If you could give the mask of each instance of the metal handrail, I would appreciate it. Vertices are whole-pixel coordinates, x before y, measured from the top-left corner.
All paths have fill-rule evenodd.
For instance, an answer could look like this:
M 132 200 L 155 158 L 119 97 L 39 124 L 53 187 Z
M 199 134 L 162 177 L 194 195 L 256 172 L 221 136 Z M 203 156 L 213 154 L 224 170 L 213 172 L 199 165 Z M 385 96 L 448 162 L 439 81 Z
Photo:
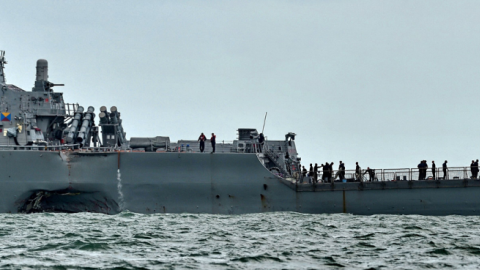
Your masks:
M 76 149 L 80 147 L 80 144 L 67 144 L 63 145 L 48 145 L 44 146 L 40 145 L 27 145 L 23 146 L 17 145 L 0 145 L 0 150 L 45 150 L 49 151 L 54 150 L 61 150 Z
M 479 178 L 479 172 L 475 173 L 474 167 L 450 167 L 446 169 L 446 174 L 444 177 L 444 172 L 442 167 L 437 167 L 435 170 L 435 177 L 431 168 L 426 168 L 426 172 L 424 177 L 420 177 L 420 169 L 416 168 L 379 169 L 371 168 L 374 172 L 373 179 L 371 179 L 366 169 L 361 169 L 360 181 L 407 181 L 430 180 L 447 180 L 470 179 L 475 179 Z M 347 180 L 347 182 L 358 181 L 358 177 L 356 175 L 356 170 L 344 170 L 345 179 L 339 179 L 338 175 L 339 170 L 332 170 L 330 176 L 330 180 L 339 181 Z M 320 182 L 328 182 L 329 180 L 324 177 L 324 172 L 320 169 L 317 173 L 319 183 Z
M 114 147 L 84 147 L 80 148 L 81 144 L 67 144 L 63 145 L 48 145 L 50 146 L 31 145 L 22 146 L 16 145 L 0 145 L 0 151 L 5 151 L 12 150 L 17 151 L 21 150 L 32 151 L 61 151 L 72 150 L 76 151 L 95 152 L 111 152 L 116 151 L 121 149 Z

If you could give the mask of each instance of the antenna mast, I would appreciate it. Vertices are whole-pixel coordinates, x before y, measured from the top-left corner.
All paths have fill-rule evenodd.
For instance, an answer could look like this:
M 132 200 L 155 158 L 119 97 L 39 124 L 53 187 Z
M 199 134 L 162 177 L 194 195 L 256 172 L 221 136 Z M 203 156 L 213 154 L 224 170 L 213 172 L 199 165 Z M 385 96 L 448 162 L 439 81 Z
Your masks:
M 267 112 L 266 112 L 264 120 L 263 128 L 262 129 L 262 134 L 264 131 L 264 129 L 267 116 Z
M 4 57 L 5 55 L 5 51 L 1 51 L 0 49 L 0 83 L 6 83 L 6 81 L 4 71 L 4 65 L 8 62 L 6 62 Z

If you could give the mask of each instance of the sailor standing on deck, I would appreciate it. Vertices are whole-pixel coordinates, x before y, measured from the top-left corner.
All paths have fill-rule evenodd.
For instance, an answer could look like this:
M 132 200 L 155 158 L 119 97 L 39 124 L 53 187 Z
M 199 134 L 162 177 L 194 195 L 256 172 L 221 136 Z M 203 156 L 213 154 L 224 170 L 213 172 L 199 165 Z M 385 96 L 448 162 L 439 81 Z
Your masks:
M 326 161 L 324 165 L 321 166 L 323 167 L 322 172 L 323 172 L 322 177 L 322 182 L 326 183 L 326 181 L 327 183 L 329 178 L 328 175 L 328 170 L 329 170 L 328 168 L 329 166 L 327 162 Z
M 343 179 L 344 174 L 344 170 L 345 168 L 341 160 L 340 162 L 337 173 L 335 174 L 334 181 L 338 176 L 339 178 L 339 179 L 341 182 L 344 178 Z
M 472 177 L 473 179 L 477 179 L 478 175 L 478 160 L 476 161 L 472 160 L 471 169 Z
M 448 178 L 447 175 L 447 168 L 448 170 L 447 165 L 447 161 L 446 159 L 442 166 L 443 168 L 444 177 L 442 178 L 446 180 Z
M 307 170 L 306 169 L 303 165 L 302 167 L 302 178 L 300 182 L 300 183 L 304 183 L 303 182 L 307 174 Z
M 339 171 L 340 181 L 344 181 L 342 180 L 345 179 L 345 166 L 343 162 L 341 161 L 340 160 Z
M 368 173 L 370 179 L 368 180 L 371 182 L 373 182 L 375 177 L 375 171 L 374 169 L 370 169 L 370 167 L 367 167 L 367 169 L 364 174 L 364 175 Z
M 432 166 L 431 168 L 433 176 L 433 180 L 437 179 L 436 178 L 436 166 L 434 161 L 432 159 Z
M 333 183 L 334 181 L 333 177 L 332 179 L 333 173 L 333 168 L 334 162 L 331 162 L 329 166 L 329 182 Z
M 417 167 L 419 171 L 419 179 L 417 180 L 425 180 L 426 176 L 426 174 L 428 166 L 426 162 L 426 160 L 422 160 L 418 165 Z
M 358 181 L 362 182 L 361 168 L 358 163 L 357 161 L 356 164 L 355 177 L 356 181 Z
M 264 142 L 265 142 L 265 138 L 263 133 L 260 133 L 259 136 L 258 140 L 260 145 L 260 152 L 263 152 Z
M 427 175 L 428 165 L 426 160 L 423 160 L 423 164 L 422 168 L 423 172 L 423 179 L 421 180 L 425 180 Z
M 212 135 L 212 136 L 210 140 L 211 142 L 212 147 L 212 151 L 211 154 L 215 153 L 216 137 L 213 132 Z
M 475 178 L 475 170 L 474 165 L 475 161 L 473 159 L 470 166 L 471 174 L 472 174 L 472 178 Z
M 478 158 L 473 165 L 474 165 L 475 169 L 475 179 L 477 179 L 478 175 Z
M 312 165 L 310 162 L 309 175 L 309 183 L 310 183 L 314 182 L 312 180 L 314 175 L 314 171 L 312 170 L 314 170 Z
M 318 182 L 317 178 L 318 180 L 318 165 L 319 164 L 315 163 L 313 174 L 313 183 L 317 183 Z
M 205 144 L 206 139 L 207 139 L 205 135 L 202 132 L 201 134 L 198 139 L 198 140 L 200 143 L 200 152 L 204 152 Z

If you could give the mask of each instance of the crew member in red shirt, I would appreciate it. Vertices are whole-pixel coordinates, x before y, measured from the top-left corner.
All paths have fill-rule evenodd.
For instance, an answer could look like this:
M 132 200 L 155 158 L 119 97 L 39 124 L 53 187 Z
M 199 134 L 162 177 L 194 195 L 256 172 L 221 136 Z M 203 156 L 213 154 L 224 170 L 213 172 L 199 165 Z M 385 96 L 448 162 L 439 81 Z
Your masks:
M 200 143 L 200 152 L 204 152 L 205 146 L 205 142 L 207 138 L 206 137 L 202 132 L 200 136 L 198 139 L 198 140 Z

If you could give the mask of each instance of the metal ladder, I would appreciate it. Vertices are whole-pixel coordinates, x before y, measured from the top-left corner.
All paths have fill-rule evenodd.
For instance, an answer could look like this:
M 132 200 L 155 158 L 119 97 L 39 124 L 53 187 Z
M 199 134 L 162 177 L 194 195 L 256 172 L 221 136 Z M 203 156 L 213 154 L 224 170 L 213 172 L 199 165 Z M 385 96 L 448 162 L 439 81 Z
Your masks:
M 290 176 L 290 175 L 276 160 L 274 152 L 269 149 L 265 148 L 264 149 L 263 153 L 271 160 L 280 171 L 280 172 L 286 176 Z

